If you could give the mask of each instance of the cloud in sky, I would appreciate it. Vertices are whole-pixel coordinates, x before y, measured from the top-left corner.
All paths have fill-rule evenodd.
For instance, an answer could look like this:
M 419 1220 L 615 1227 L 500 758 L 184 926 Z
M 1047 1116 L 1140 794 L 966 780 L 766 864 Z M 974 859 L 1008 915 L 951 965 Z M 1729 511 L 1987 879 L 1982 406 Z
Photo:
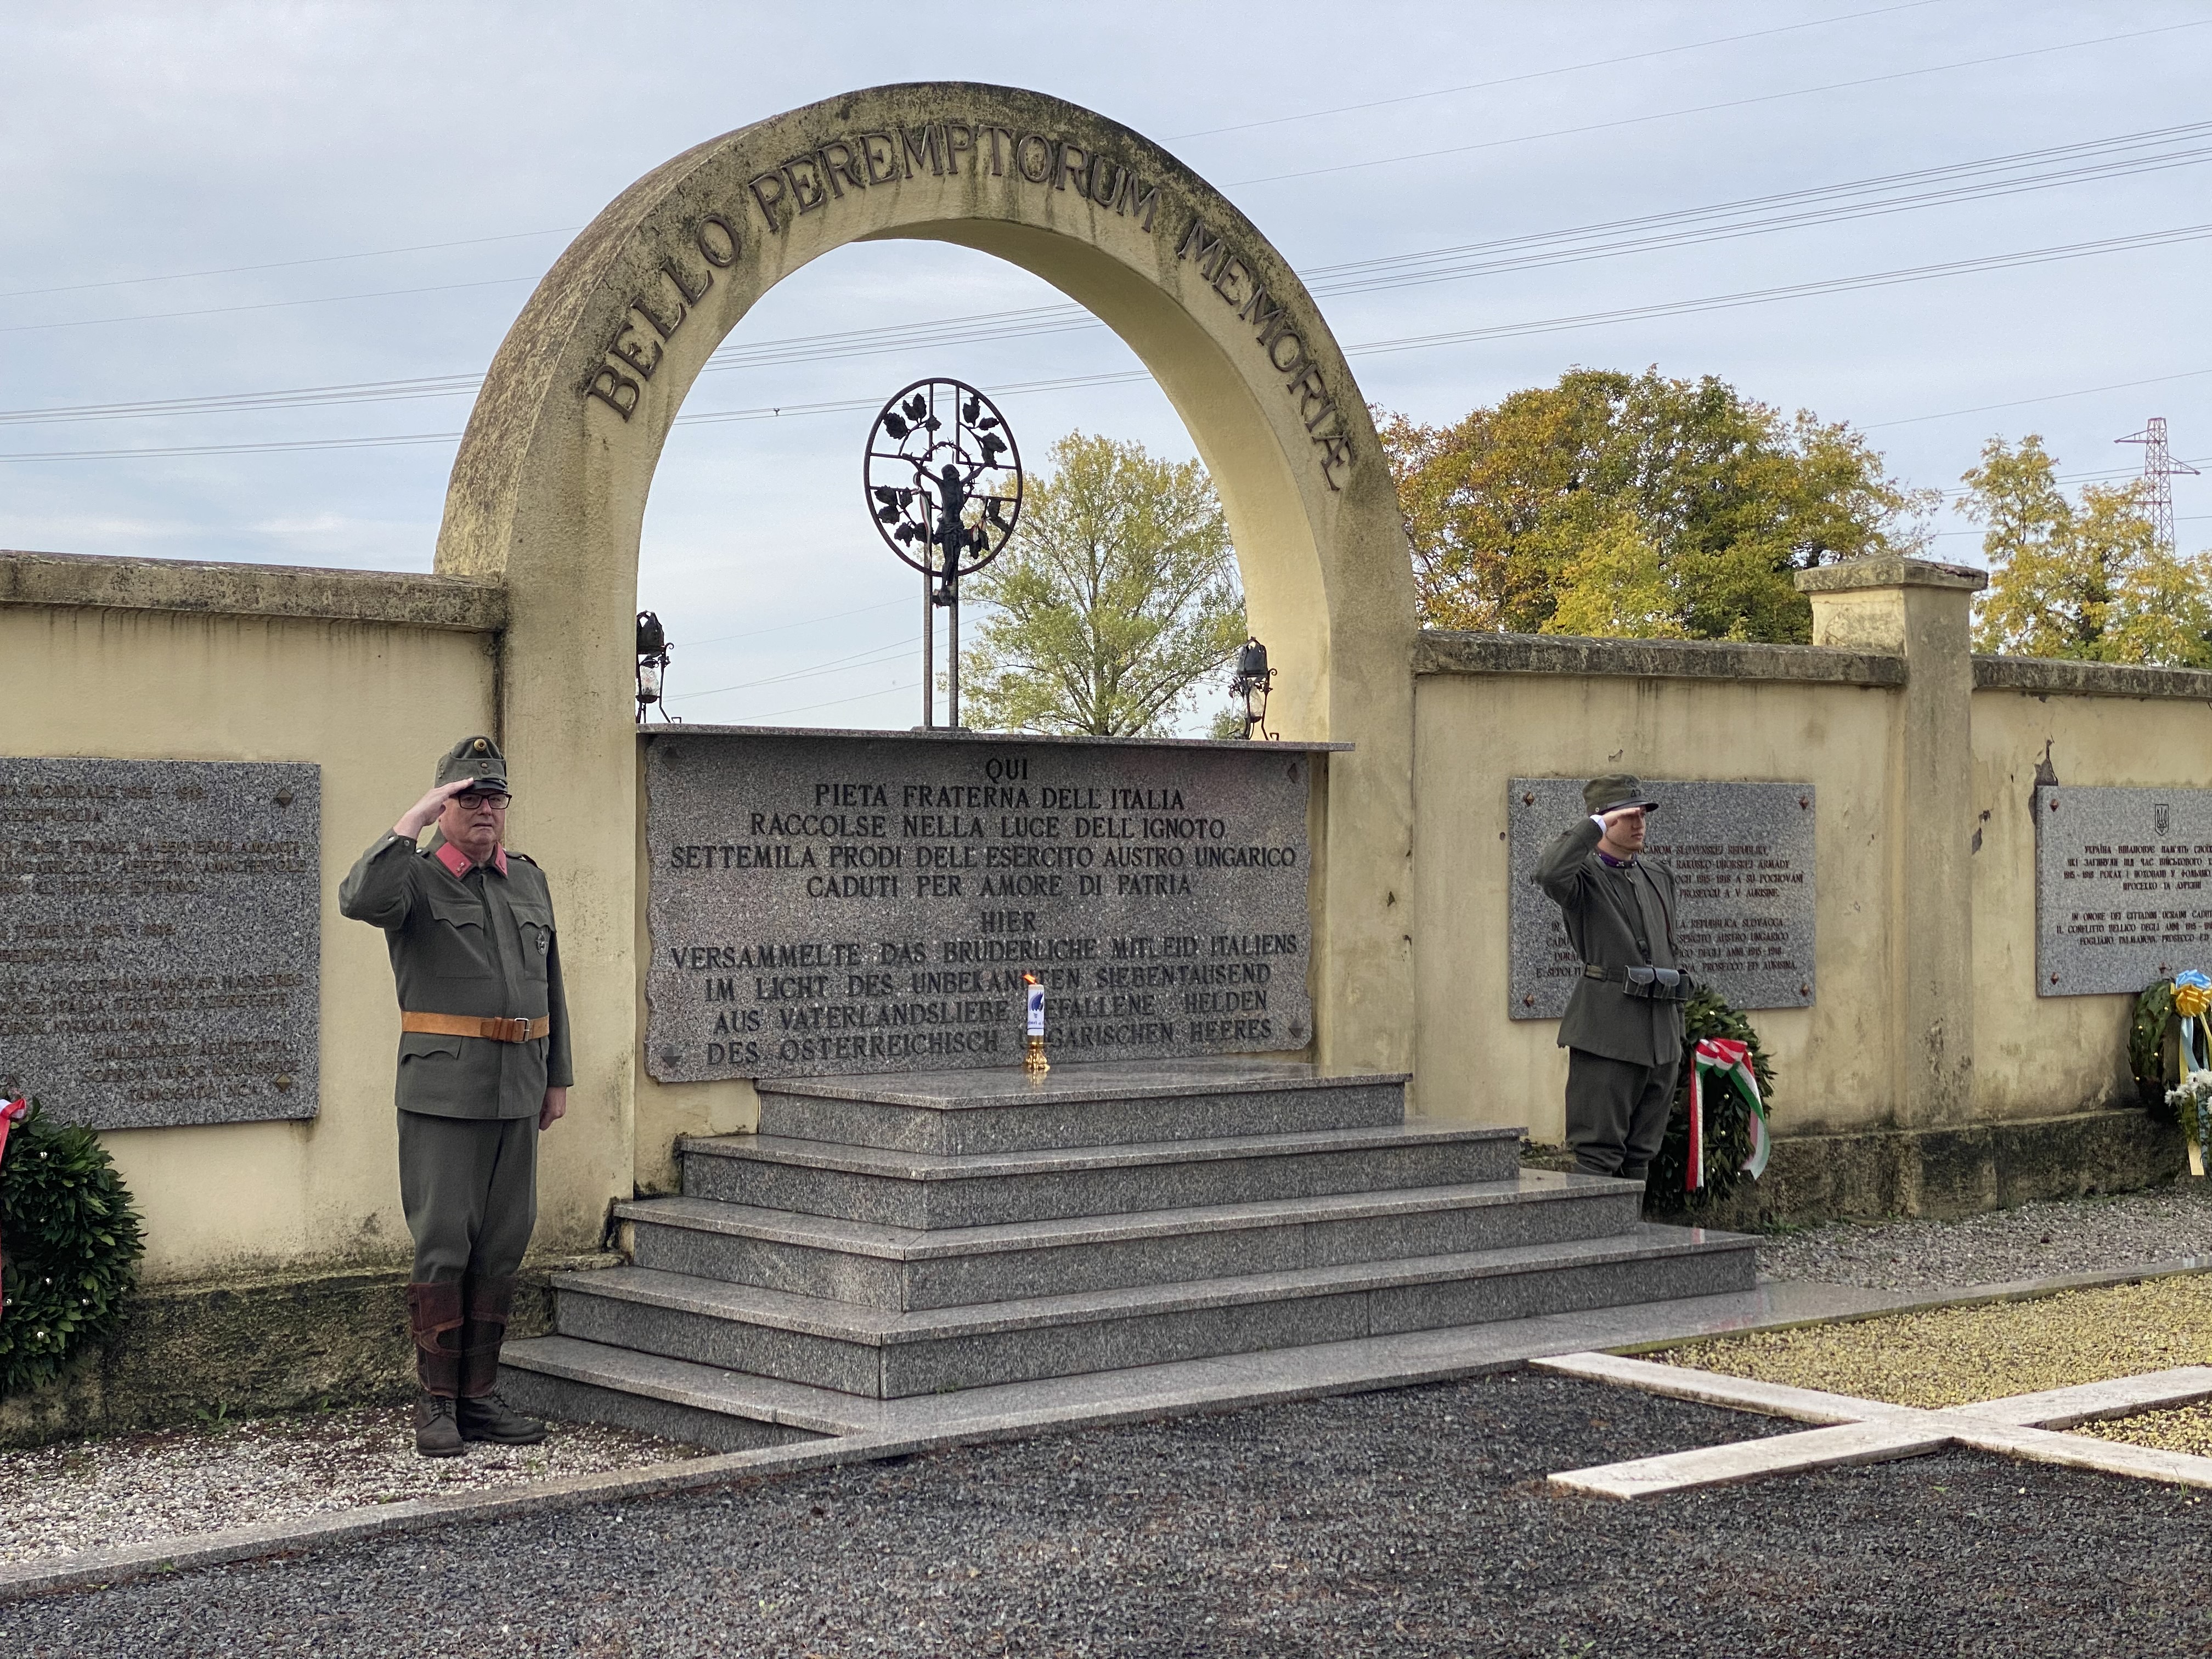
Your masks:
M 1726 308 L 1668 311 L 1675 303 L 2142 235 L 2204 223 L 2212 138 L 2169 137 L 2162 168 L 2090 170 L 2006 194 L 1963 192 L 1871 217 L 1820 216 L 1718 240 L 1654 234 L 1646 247 L 1503 269 L 1498 249 L 1440 264 L 1443 281 L 1362 289 L 1334 268 L 2184 126 L 2199 120 L 2212 41 L 2203 6 L 1792 0 L 1778 4 L 1332 5 L 1161 5 L 932 14 L 916 7 L 493 4 L 100 6 L 0 21 L 0 167 L 11 197 L 0 239 L 0 455 L 241 449 L 0 463 L 0 544 L 82 552 L 428 568 L 453 442 L 278 450 L 248 447 L 453 434 L 506 326 L 571 233 L 638 175 L 699 140 L 810 100 L 888 81 L 947 77 L 1030 85 L 1097 108 L 1163 141 L 1227 191 L 1312 280 L 1346 344 L 1489 331 L 1491 337 L 1353 358 L 1369 398 L 1438 421 L 1577 363 L 1722 375 L 1766 401 L 1863 423 L 1912 480 L 1950 486 L 1990 433 L 2040 430 L 2074 473 L 2134 465 L 2111 441 L 2165 413 L 2181 455 L 2212 454 L 2211 350 L 2196 319 L 2209 243 L 2192 240 Z M 693 718 L 903 725 L 914 717 L 918 597 L 870 530 L 853 485 L 866 411 L 686 425 L 669 443 L 647 520 L 641 592 L 680 642 L 673 690 L 741 688 L 678 703 Z M 732 336 L 732 345 L 1059 302 L 1041 281 L 963 249 L 890 243 L 847 248 L 782 284 Z M 738 368 L 701 380 L 690 412 L 874 398 L 928 373 L 998 384 L 1115 374 L 1135 361 L 1109 332 L 1091 329 Z M 1029 453 L 1077 427 L 1186 454 L 1189 442 L 1158 389 L 1142 380 L 1033 393 L 1007 402 Z M 424 380 L 404 401 L 207 408 L 230 393 Z M 13 418 L 23 412 L 164 398 L 200 406 L 122 419 Z M 2182 483 L 2184 539 L 2212 542 L 2212 489 Z M 1644 316 L 1528 334 L 1507 325 L 1639 310 Z M 1951 533 L 1942 555 L 1969 556 L 1973 535 Z

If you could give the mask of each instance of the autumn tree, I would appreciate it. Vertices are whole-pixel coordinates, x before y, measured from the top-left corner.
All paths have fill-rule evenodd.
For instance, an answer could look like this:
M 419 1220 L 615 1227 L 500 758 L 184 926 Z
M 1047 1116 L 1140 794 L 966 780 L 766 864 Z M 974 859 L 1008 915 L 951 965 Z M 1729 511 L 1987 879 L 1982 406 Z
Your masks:
M 1424 427 L 1401 415 L 1382 416 L 1382 435 L 1411 538 L 1424 624 L 1443 629 L 1798 641 L 1809 639 L 1810 608 L 1790 580 L 1796 570 L 1875 552 L 1917 550 L 1927 533 L 1914 522 L 1933 505 L 1934 493 L 1905 488 L 1860 434 L 1802 411 L 1789 419 L 1710 375 L 1694 382 L 1663 377 L 1654 368 L 1639 375 L 1576 368 L 1553 386 L 1517 392 L 1449 427 Z
M 964 714 L 989 728 L 1063 734 L 1155 735 L 1165 734 L 1195 699 L 1200 681 L 1217 672 L 1247 635 L 1235 556 L 1218 498 L 1200 463 L 1157 459 L 1139 444 L 1072 432 L 1052 448 L 1048 471 L 1028 482 L 1020 522 L 1006 553 L 966 584 L 965 595 L 990 607 L 962 662 Z
M 1973 640 L 1981 651 L 2027 656 L 2206 667 L 2212 660 L 2212 555 L 2180 556 L 2159 540 L 2139 483 L 2085 485 L 2078 503 L 2069 501 L 2056 478 L 2057 464 L 2038 434 L 2029 434 L 2016 447 L 1996 437 L 1984 445 L 1979 464 L 1962 476 L 1969 492 L 1961 510 L 1986 526 L 1983 544 L 1992 581 L 1978 605 Z

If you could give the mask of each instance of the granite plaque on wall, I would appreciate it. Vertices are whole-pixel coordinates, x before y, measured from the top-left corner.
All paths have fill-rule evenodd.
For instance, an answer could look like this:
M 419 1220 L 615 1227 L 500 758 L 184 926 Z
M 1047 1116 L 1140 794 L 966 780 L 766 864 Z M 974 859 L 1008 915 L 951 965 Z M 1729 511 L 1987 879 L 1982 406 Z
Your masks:
M 1314 753 L 1292 744 L 1213 744 L 687 728 L 643 738 L 650 880 L 647 1068 L 664 1081 L 1012 1066 L 1022 1059 L 1025 971 L 1045 985 L 1048 1053 L 1056 1063 L 1297 1050 L 1310 1042 L 1307 806 Z
M 313 1117 L 318 1103 L 319 938 L 319 770 L 314 764 L 0 757 L 0 1093 L 35 1095 L 56 1119 L 103 1129 Z
M 2151 983 L 2191 968 L 2212 972 L 2212 896 L 2205 884 L 2212 866 L 2212 791 L 2202 789 L 2041 786 L 2035 792 L 2037 884 L 2037 991 L 2040 995 L 2138 994 Z
M 1649 819 L 1645 852 L 1674 871 L 1680 908 L 1674 927 L 1681 959 L 1699 981 L 1738 1009 L 1802 1007 L 1814 1001 L 1815 793 L 1810 783 L 1644 781 L 1660 807 Z M 1582 969 L 1567 937 L 1557 907 L 1532 880 L 1541 853 L 1559 833 L 1589 817 L 1582 799 L 1583 778 L 1512 779 L 1509 794 L 1510 1016 L 1521 1019 L 1559 1018 Z

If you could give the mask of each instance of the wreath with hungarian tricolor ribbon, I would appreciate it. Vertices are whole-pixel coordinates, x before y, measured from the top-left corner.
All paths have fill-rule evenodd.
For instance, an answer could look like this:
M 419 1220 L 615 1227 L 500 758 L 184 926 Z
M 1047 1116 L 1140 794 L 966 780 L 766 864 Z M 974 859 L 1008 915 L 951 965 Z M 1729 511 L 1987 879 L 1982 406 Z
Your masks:
M 1685 1046 L 1667 1132 L 1651 1170 L 1648 1190 L 1653 1200 L 1668 1207 L 1703 1208 L 1732 1195 L 1746 1180 L 1756 1180 L 1765 1170 L 1772 1146 L 1769 1121 L 1775 1072 L 1750 1020 L 1709 989 L 1700 989 L 1685 1006 Z
M 109 1155 L 91 1130 L 46 1121 L 35 1102 L 0 1100 L 0 1398 L 25 1392 L 51 1379 L 75 1355 L 106 1340 L 118 1326 L 144 1246 L 140 1218 Z

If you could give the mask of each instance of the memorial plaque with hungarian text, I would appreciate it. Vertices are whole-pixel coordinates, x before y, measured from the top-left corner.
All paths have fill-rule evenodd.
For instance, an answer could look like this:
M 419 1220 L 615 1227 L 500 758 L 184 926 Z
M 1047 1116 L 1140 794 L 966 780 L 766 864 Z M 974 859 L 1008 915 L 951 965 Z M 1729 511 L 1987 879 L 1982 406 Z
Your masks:
M 1815 1000 L 1815 793 L 1810 783 L 1646 780 L 1645 787 L 1661 806 L 1649 819 L 1645 854 L 1668 866 L 1674 874 L 1680 909 L 1674 926 L 1680 959 L 1698 980 L 1736 1008 L 1805 1007 Z M 1532 880 L 1540 855 L 1558 834 L 1587 817 L 1581 778 L 1512 779 L 1509 796 L 1510 871 L 1510 1016 L 1520 1019 L 1559 1018 L 1582 969 L 1554 904 Z
M 0 1093 L 34 1094 L 56 1119 L 104 1130 L 312 1117 L 318 1109 L 319 935 L 319 769 L 314 764 L 0 757 Z
M 1310 1041 L 1307 811 L 1315 753 L 1294 744 L 1220 744 L 688 728 L 644 738 L 650 865 L 647 1069 L 666 1081 L 1012 1066 L 1022 1060 L 1024 971 L 1044 982 L 1050 1057 L 1063 1062 L 1297 1050 Z
M 2035 789 L 2037 885 L 2037 991 L 2039 995 L 2138 994 L 2151 983 L 2191 968 L 2212 972 L 2212 896 L 2206 882 L 2212 867 L 2212 791 L 2195 788 L 2045 787 Z

